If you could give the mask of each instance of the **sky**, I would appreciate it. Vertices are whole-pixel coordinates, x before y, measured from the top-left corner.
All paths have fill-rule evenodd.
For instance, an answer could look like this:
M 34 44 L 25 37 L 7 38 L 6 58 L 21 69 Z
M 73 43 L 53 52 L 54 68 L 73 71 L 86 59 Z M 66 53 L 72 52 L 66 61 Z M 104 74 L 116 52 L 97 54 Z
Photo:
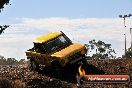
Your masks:
M 25 51 L 28 49 L 33 47 L 33 43 L 32 43 L 36 38 L 37 37 L 44 34 L 55 31 L 63 31 L 72 41 L 77 42 L 84 44 L 93 39 L 97 40 L 101 40 L 107 43 L 110 43 L 117 53 L 116 56 L 121 56 L 124 52 L 124 35 L 122 34 L 126 33 L 127 37 L 127 49 L 130 45 L 130 35 L 129 30 L 132 26 L 132 17 L 128 18 L 126 18 L 126 26 L 127 26 L 124 30 L 123 23 L 123 19 L 118 17 L 120 15 L 125 15 L 132 14 L 132 0 L 10 0 L 11 5 L 7 5 L 0 14 L 0 23 L 1 25 L 8 24 L 11 26 L 9 28 L 5 30 L 4 34 L 0 35 L 0 55 L 2 55 L 6 57 L 6 58 L 10 57 L 20 59 L 26 58 Z

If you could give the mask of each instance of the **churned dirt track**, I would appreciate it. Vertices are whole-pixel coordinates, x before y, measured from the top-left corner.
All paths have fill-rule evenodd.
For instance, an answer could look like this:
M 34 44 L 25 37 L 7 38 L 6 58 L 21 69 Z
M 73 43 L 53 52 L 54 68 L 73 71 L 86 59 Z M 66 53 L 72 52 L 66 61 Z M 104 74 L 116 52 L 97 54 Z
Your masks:
M 78 70 L 78 67 L 76 68 L 73 67 L 71 68 L 75 70 L 70 70 L 65 74 L 71 74 L 73 75 L 68 75 L 63 79 L 59 79 L 54 77 L 50 75 L 50 71 L 48 75 L 48 73 L 42 73 L 42 74 L 35 72 L 31 72 L 28 67 L 29 66 L 21 65 L 6 66 L 8 65 L 4 66 L 0 66 L 0 88 L 114 88 L 112 87 L 121 88 L 131 88 L 131 82 L 123 84 L 86 84 L 79 86 L 76 84 L 75 75 L 72 74 L 76 74 Z M 85 70 L 87 74 L 127 74 L 131 76 L 132 78 L 132 59 L 120 59 L 116 60 L 92 60 L 88 61 L 88 65 L 81 66 L 85 69 Z
M 1 79 L 0 84 L 0 88 L 60 88 L 60 87 L 67 88 L 74 88 L 75 86 L 74 84 L 66 82 L 67 81 L 62 81 L 59 79 L 54 78 L 43 75 L 45 74 L 40 74 L 36 72 L 32 72 L 28 70 L 30 69 L 23 67 L 25 66 L 19 66 L 21 65 L 15 66 L 16 65 L 12 66 L 1 66 L 1 67 L 0 71 L 1 69 L 0 77 L 1 75 L 0 81 Z M 10 83 L 10 87 L 9 86 Z

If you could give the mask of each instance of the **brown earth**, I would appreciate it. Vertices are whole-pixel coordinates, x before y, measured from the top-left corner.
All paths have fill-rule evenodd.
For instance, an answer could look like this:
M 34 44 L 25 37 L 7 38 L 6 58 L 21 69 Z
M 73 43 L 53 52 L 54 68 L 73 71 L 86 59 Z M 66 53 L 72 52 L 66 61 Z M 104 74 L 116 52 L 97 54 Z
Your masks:
M 76 82 L 76 75 L 78 71 L 78 66 L 71 66 L 70 68 L 71 70 L 67 69 L 69 70 L 65 73 L 69 75 L 64 76 L 62 79 L 55 78 L 55 77 L 51 75 L 52 71 L 46 71 L 40 74 L 40 72 L 31 72 L 28 67 L 29 66 L 23 65 L 12 65 L 14 66 L 4 65 L 6 66 L 1 65 L 0 68 L 0 88 L 114 88 L 131 88 L 132 84 L 132 82 L 119 84 L 115 83 L 116 84 L 102 84 L 98 83 L 94 84 L 85 84 L 78 86 Z M 86 74 L 123 74 L 130 75 L 131 78 L 132 76 L 132 59 L 125 59 L 103 60 L 99 60 L 95 59 L 97 60 L 90 60 L 86 61 L 89 63 L 87 65 L 83 65 L 82 68 L 84 68 L 86 72 Z

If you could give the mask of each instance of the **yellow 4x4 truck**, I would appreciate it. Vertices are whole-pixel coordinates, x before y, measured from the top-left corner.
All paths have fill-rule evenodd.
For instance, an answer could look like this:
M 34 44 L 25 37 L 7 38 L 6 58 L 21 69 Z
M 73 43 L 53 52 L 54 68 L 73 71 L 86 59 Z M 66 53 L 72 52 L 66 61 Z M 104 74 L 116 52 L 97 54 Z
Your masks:
M 40 69 L 41 66 L 48 67 L 48 66 L 52 67 L 55 73 L 58 73 L 59 76 L 64 67 L 70 64 L 73 65 L 71 64 L 76 64 L 76 63 L 85 61 L 85 56 L 87 52 L 87 48 L 83 45 L 76 43 L 72 43 L 72 41 L 61 31 L 59 32 L 53 32 L 46 35 L 43 35 L 37 38 L 36 39 L 33 43 L 34 43 L 34 47 L 33 48 L 26 51 L 27 60 L 28 58 L 30 61 L 30 66 L 32 70 L 36 70 Z

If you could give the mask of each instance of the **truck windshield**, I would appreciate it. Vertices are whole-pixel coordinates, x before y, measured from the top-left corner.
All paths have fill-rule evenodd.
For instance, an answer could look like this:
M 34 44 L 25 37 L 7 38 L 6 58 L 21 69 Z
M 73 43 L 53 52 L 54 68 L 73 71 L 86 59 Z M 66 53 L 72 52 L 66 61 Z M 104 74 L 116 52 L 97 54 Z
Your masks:
M 70 43 L 71 43 L 69 38 L 62 35 L 58 37 L 53 40 L 52 40 L 48 42 L 44 45 L 47 53 L 49 53 L 54 52 L 54 51 L 64 47 Z

